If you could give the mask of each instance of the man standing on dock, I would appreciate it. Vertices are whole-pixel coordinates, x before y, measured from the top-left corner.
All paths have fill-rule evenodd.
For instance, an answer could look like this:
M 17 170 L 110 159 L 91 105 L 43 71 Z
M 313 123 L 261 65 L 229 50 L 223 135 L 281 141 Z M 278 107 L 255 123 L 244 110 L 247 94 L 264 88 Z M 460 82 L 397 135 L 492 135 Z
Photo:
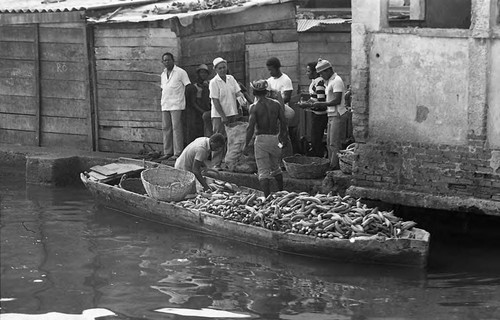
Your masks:
M 345 90 L 343 81 L 337 73 L 335 73 L 332 64 L 327 60 L 319 59 L 316 68 L 316 72 L 324 79 L 326 88 L 325 90 L 326 96 L 326 102 L 321 102 L 319 101 L 312 104 L 311 110 L 316 111 L 327 111 L 328 120 L 327 133 L 327 139 L 328 157 L 330 161 L 331 170 L 339 170 L 339 161 L 337 153 L 338 153 L 342 146 L 342 142 L 346 141 L 347 131 L 347 124 L 349 115 L 345 106 L 344 98 Z
M 190 84 L 190 80 L 186 71 L 175 65 L 174 55 L 168 52 L 163 54 L 162 58 L 162 62 L 165 68 L 161 75 L 161 85 L 162 93 L 161 100 L 162 120 L 163 142 L 163 156 L 158 160 L 176 160 L 180 155 L 184 146 L 182 125 L 182 111 L 186 108 L 185 91 L 185 87 Z
M 268 84 L 266 80 L 258 80 L 251 83 L 256 102 L 249 107 L 249 124 L 247 130 L 245 148 L 245 153 L 248 153 L 248 148 L 255 131 L 254 149 L 258 173 L 258 177 L 261 188 L 267 198 L 270 193 L 270 182 L 273 177 L 277 182 L 279 190 L 283 190 L 283 177 L 280 164 L 281 162 L 281 150 L 286 144 L 288 140 L 287 122 L 282 107 L 278 101 L 265 97 L 268 93 Z

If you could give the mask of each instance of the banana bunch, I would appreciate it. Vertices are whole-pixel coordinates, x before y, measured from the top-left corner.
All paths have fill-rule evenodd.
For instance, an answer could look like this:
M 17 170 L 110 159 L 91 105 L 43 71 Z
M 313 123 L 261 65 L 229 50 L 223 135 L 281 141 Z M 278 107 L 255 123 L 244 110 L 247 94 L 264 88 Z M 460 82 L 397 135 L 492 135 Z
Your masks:
M 405 221 L 394 215 L 393 211 L 383 211 L 376 208 L 370 208 L 365 204 L 361 203 L 360 199 L 356 199 L 348 195 L 343 197 L 336 195 L 319 193 L 313 196 L 305 192 L 296 192 L 280 191 L 265 197 L 239 189 L 236 185 L 218 182 L 216 191 L 199 193 L 194 198 L 175 203 L 186 208 L 205 212 L 238 222 L 254 225 L 277 231 L 288 233 L 297 233 L 322 238 L 329 238 L 350 239 L 358 237 L 410 238 L 414 235 L 410 230 L 417 224 L 413 221 Z

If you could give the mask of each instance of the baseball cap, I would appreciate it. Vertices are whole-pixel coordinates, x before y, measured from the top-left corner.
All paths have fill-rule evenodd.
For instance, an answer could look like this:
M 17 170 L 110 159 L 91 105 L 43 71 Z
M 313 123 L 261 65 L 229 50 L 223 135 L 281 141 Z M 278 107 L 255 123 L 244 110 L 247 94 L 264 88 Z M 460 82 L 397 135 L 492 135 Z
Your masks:
M 319 58 L 316 67 L 316 72 L 318 72 L 318 73 L 328 69 L 328 68 L 332 68 L 332 67 L 331 63 L 327 60 L 322 60 L 324 59 Z

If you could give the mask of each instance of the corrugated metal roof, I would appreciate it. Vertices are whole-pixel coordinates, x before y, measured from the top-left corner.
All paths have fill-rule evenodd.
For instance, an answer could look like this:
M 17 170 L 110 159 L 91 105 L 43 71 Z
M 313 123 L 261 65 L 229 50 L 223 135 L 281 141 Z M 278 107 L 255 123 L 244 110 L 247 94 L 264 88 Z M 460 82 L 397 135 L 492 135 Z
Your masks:
M 166 20 L 174 18 L 178 18 L 182 25 L 186 26 L 192 23 L 194 17 L 208 15 L 216 14 L 233 13 L 245 10 L 253 6 L 265 5 L 289 2 L 295 1 L 293 0 L 235 0 L 236 5 L 228 7 L 182 12 L 178 12 L 178 7 L 172 4 L 180 1 L 166 1 L 140 6 L 125 8 L 111 14 L 106 14 L 100 17 L 89 17 L 87 21 L 97 23 L 139 22 L 146 21 Z M 184 0 L 183 2 L 187 4 L 192 3 L 196 4 L 199 0 Z
M 166 20 L 177 17 L 189 24 L 194 16 L 243 10 L 250 6 L 266 4 L 290 2 L 294 0 L 233 0 L 237 5 L 225 8 L 201 10 L 185 12 L 178 12 L 178 10 L 171 10 L 177 8 L 173 3 L 200 3 L 200 0 L 0 0 L 0 13 L 41 13 L 78 11 L 117 8 L 117 11 L 112 13 L 112 17 L 108 14 L 98 18 L 93 17 L 88 19 L 91 22 L 99 23 L 122 22 L 136 22 L 145 21 Z M 202 3 L 206 1 L 201 0 Z
M 157 2 L 160 0 L 0 0 L 0 13 L 27 13 L 60 12 L 77 11 L 109 8 L 132 5 L 143 5 L 149 3 Z
M 351 23 L 352 19 L 338 18 L 331 18 L 327 19 L 297 19 L 297 31 L 300 32 L 304 32 L 308 30 L 317 26 L 324 25 L 338 24 Z

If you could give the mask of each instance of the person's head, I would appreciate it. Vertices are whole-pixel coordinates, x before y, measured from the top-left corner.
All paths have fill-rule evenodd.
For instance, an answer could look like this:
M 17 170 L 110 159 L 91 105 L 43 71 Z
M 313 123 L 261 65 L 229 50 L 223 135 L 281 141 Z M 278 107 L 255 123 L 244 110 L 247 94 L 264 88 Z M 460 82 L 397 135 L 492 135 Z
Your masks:
M 327 60 L 324 60 L 320 58 L 316 66 L 316 71 L 323 79 L 327 80 L 331 78 L 331 77 L 334 73 L 332 64 Z
M 274 77 L 278 77 L 281 76 L 281 70 L 280 72 L 281 65 L 280 60 L 276 57 L 271 57 L 266 61 L 266 65 L 269 72 L 270 76 Z
M 215 133 L 209 138 L 209 142 L 211 151 L 221 151 L 225 144 L 225 140 L 224 136 L 220 133 Z
M 227 61 L 220 57 L 218 57 L 213 60 L 214 69 L 219 76 L 222 77 L 226 76 L 227 74 Z
M 196 70 L 198 77 L 201 81 L 204 81 L 208 79 L 209 75 L 209 69 L 207 65 L 206 64 L 202 64 L 198 66 Z
M 173 54 L 169 52 L 167 52 L 162 55 L 162 62 L 166 69 L 171 70 L 174 66 L 175 60 Z
M 309 79 L 315 79 L 318 77 L 318 73 L 316 71 L 316 67 L 317 63 L 315 62 L 311 62 L 307 64 L 306 69 L 306 75 L 307 75 Z
M 260 97 L 265 96 L 268 92 L 268 84 L 266 80 L 262 79 L 258 80 L 256 80 L 251 82 L 250 85 L 252 89 L 254 96 Z

